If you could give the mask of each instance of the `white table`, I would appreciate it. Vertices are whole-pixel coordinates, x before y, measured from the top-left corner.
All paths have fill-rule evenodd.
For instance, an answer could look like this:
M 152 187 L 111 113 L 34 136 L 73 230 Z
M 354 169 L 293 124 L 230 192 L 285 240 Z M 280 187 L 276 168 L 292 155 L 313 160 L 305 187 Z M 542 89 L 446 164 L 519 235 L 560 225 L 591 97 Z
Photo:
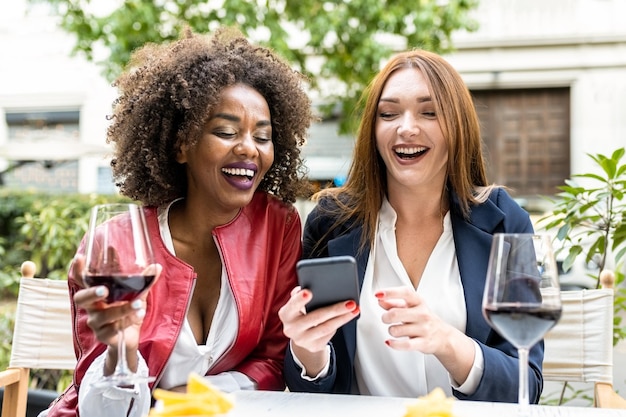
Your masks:
M 368 416 L 385 417 L 402 417 L 406 410 L 406 404 L 412 403 L 416 399 L 406 398 L 400 398 L 301 393 L 278 392 L 268 391 L 241 391 L 235 393 L 235 406 L 227 416 L 232 417 L 348 417 L 364 417 Z M 547 406 L 531 405 L 531 417 L 626 417 L 626 410 L 589 408 L 585 407 Z M 516 417 L 517 404 L 475 402 L 470 401 L 454 401 L 454 417 Z

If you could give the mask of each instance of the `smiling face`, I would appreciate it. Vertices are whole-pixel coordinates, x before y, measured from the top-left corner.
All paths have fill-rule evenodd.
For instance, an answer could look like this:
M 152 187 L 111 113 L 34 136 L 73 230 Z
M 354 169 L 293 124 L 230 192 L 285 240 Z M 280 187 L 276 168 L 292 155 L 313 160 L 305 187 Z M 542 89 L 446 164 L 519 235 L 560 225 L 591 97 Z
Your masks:
M 274 146 L 272 140 L 272 129 L 270 111 L 267 102 L 259 92 L 247 85 L 235 84 L 224 89 L 217 105 L 213 108 L 198 140 L 194 145 L 182 147 L 176 161 L 186 164 L 188 183 L 188 199 L 202 198 L 211 206 L 226 213 L 235 212 L 250 202 L 256 189 L 274 161 Z
M 448 158 L 448 147 L 438 120 L 427 82 L 421 71 L 414 68 L 399 69 L 391 75 L 386 82 L 379 100 L 375 124 L 376 146 L 387 168 L 387 182 L 390 193 L 408 189 L 441 192 L 446 178 L 446 169 Z

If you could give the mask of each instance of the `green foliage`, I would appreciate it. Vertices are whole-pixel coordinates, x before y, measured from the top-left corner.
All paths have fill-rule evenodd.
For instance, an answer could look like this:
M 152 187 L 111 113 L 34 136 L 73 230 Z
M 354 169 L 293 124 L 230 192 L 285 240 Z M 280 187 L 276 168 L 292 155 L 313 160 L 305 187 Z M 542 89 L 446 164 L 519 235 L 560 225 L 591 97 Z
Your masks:
M 13 334 L 14 320 L 15 315 L 13 311 L 5 311 L 7 308 L 3 308 L 0 315 L 0 370 L 6 369 L 9 363 L 10 358 L 12 335 Z
M 584 186 L 571 179 L 565 181 L 566 185 L 559 187 L 561 192 L 557 194 L 558 199 L 551 214 L 540 221 L 548 221 L 543 227 L 547 230 L 558 228 L 557 238 L 566 243 L 563 248 L 569 251 L 564 263 L 565 271 L 570 268 L 578 255 L 584 254 L 586 263 L 596 259 L 600 272 L 613 260 L 618 266 L 626 251 L 626 218 L 623 214 L 626 210 L 626 163 L 620 163 L 626 150 L 619 148 L 609 157 L 601 154 L 589 155 L 603 174 L 589 173 L 573 175 L 573 178 L 584 178 L 588 184 Z M 615 259 L 609 259 L 612 253 Z M 590 244 L 583 245 L 586 241 Z
M 37 275 L 55 279 L 65 279 L 68 266 L 85 231 L 86 231 L 90 207 L 96 204 L 111 201 L 128 201 L 128 199 L 118 196 L 78 195 L 49 195 L 32 192 L 16 192 L 8 190 L 0 190 L 0 197 L 2 201 L 0 208 L 0 253 L 4 254 L 0 260 L 0 297 L 8 295 L 16 295 L 20 276 L 19 272 L 21 263 L 26 260 L 33 260 L 38 268 Z
M 197 33 L 205 33 L 221 26 L 237 26 L 248 36 L 271 47 L 304 73 L 328 80 L 337 80 L 345 89 L 335 87 L 324 110 L 330 112 L 340 107 L 344 116 L 350 116 L 360 94 L 383 60 L 395 49 L 419 47 L 437 52 L 451 51 L 451 34 L 457 30 L 474 31 L 478 25 L 467 13 L 478 5 L 478 0 L 450 0 L 443 2 L 436 0 L 346 0 L 342 1 L 330 0 L 227 0 L 223 2 L 208 2 L 204 0 L 124 0 L 119 7 L 100 14 L 94 13 L 91 0 L 29 0 L 53 4 L 60 18 L 62 28 L 76 36 L 75 51 L 83 54 L 90 60 L 96 60 L 96 52 L 103 49 L 110 54 L 97 61 L 103 66 L 105 74 L 111 81 L 122 71 L 134 49 L 148 42 L 158 43 L 178 38 L 181 28 L 188 25 Z M 321 68 L 311 69 L 307 57 L 321 58 Z M 350 128 L 345 117 L 342 123 L 344 133 Z M 311 78 L 313 88 L 317 86 L 318 79 Z
M 55 279 L 65 279 L 68 266 L 87 227 L 90 207 L 105 202 L 128 201 L 126 197 L 116 196 L 82 195 L 50 195 L 32 192 L 18 192 L 0 188 L 0 256 L 0 298 L 2 302 L 0 313 L 0 369 L 5 369 L 9 364 L 14 323 L 14 301 L 18 289 L 21 263 L 26 260 L 33 260 L 38 266 L 37 276 L 43 276 Z M 30 388 L 39 388 L 55 390 L 61 393 L 72 381 L 72 372 L 64 370 L 31 370 Z
M 589 394 L 589 390 L 585 387 L 581 389 L 574 387 L 570 382 L 565 382 L 562 387 L 560 393 L 543 393 L 540 400 L 540 404 L 545 405 L 557 406 L 562 405 L 570 405 L 575 401 L 580 402 L 588 406 L 593 406 L 594 398 Z
M 626 337 L 626 329 L 622 324 L 621 312 L 626 311 L 626 288 L 621 284 L 624 280 L 623 260 L 626 253 L 626 162 L 622 162 L 625 152 L 625 148 L 619 148 L 609 156 L 598 154 L 587 154 L 594 162 L 598 172 L 578 174 L 574 175 L 561 186 L 552 212 L 538 221 L 545 230 L 557 230 L 556 238 L 562 243 L 558 250 L 567 253 L 563 266 L 566 271 L 570 269 L 577 258 L 582 255 L 587 263 L 594 261 L 598 265 L 597 286 L 600 286 L 599 274 L 606 269 L 613 269 L 616 276 L 614 338 L 615 343 Z M 585 186 L 575 182 L 576 177 L 585 181 Z

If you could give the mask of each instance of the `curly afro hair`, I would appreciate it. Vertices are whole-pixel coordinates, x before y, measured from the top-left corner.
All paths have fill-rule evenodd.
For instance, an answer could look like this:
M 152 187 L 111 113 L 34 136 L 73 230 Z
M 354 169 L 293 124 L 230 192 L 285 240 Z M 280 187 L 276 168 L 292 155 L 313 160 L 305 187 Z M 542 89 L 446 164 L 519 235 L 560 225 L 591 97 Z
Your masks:
M 114 179 L 122 194 L 146 205 L 157 206 L 187 195 L 186 167 L 176 161 L 176 156 L 182 145 L 196 143 L 211 110 L 216 105 L 222 89 L 237 83 L 243 83 L 257 90 L 266 100 L 270 108 L 275 156 L 273 164 L 260 184 L 259 189 L 274 195 L 285 202 L 294 202 L 297 196 L 305 195 L 308 189 L 300 151 L 313 118 L 311 102 L 304 89 L 305 77 L 291 68 L 286 62 L 269 49 L 249 43 L 237 29 L 222 28 L 209 37 L 193 34 L 188 28 L 181 40 L 166 44 L 147 44 L 133 54 L 128 70 L 112 84 L 118 88 L 119 97 L 115 100 L 107 134 L 107 142 L 114 144 L 115 153 L 111 163 Z

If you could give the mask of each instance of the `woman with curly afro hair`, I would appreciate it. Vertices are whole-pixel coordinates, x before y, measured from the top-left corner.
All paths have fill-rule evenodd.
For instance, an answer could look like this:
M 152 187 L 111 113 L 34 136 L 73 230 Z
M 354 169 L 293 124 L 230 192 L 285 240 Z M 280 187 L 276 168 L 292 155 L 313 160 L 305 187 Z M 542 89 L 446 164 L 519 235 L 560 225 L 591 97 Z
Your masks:
M 282 366 L 287 344 L 277 310 L 286 303 L 296 283 L 295 265 L 301 256 L 301 222 L 293 203 L 298 195 L 307 191 L 300 151 L 313 118 L 310 101 L 304 89 L 305 79 L 272 51 L 249 42 L 235 29 L 220 29 L 211 38 L 187 32 L 183 38 L 170 44 L 147 45 L 135 52 L 128 69 L 115 83 L 121 93 L 115 102 L 107 138 L 114 146 L 113 175 L 122 194 L 142 203 L 159 265 L 163 270 L 147 294 L 132 302 L 105 306 L 106 288 L 84 288 L 79 272 L 84 262 L 82 242 L 68 275 L 73 302 L 75 343 L 78 359 L 72 386 L 48 409 L 48 416 L 147 416 L 153 388 L 182 391 L 191 372 L 203 375 L 224 392 L 242 389 L 283 390 Z M 119 326 L 126 326 L 127 359 L 132 370 L 156 377 L 155 382 L 128 387 L 99 388 L 91 382 L 112 372 L 117 357 L 115 330 Z

